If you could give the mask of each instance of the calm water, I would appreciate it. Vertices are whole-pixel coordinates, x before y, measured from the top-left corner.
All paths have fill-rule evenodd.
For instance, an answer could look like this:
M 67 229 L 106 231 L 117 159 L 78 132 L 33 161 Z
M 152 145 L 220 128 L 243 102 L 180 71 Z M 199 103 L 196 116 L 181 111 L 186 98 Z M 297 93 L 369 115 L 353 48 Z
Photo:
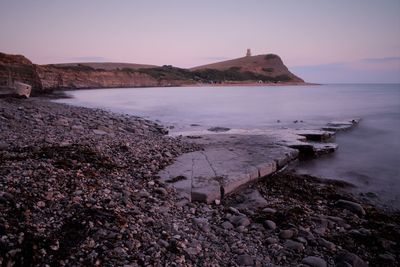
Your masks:
M 301 163 L 298 171 L 328 178 L 342 179 L 357 185 L 360 192 L 373 192 L 389 206 L 400 208 L 400 84 L 364 84 L 360 85 L 287 86 L 275 87 L 207 87 L 161 88 L 109 89 L 73 91 L 67 93 L 74 98 L 57 101 L 75 105 L 102 108 L 116 112 L 137 115 L 158 121 L 167 126 L 174 126 L 173 131 L 181 131 L 205 129 L 212 126 L 220 126 L 243 129 L 259 129 L 275 127 L 312 128 L 330 121 L 357 117 L 363 119 L 357 128 L 348 132 L 337 134 L 336 141 L 340 147 L 336 153 L 317 160 Z M 297 120 L 303 123 L 293 123 Z M 190 126 L 196 124 L 201 126 Z

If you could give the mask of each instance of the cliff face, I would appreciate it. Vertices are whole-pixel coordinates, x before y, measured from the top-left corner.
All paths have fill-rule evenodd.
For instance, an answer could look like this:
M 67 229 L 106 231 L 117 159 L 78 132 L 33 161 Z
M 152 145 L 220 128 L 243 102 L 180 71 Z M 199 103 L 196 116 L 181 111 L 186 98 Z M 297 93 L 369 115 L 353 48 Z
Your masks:
M 200 71 L 209 69 L 222 71 L 226 71 L 231 69 L 236 70 L 242 73 L 252 73 L 277 79 L 286 82 L 304 83 L 302 79 L 290 72 L 288 68 L 284 64 L 282 60 L 278 55 L 272 54 L 268 54 L 266 55 L 249 56 L 220 62 L 219 62 L 201 66 L 195 67 L 190 70 L 195 71 Z
M 54 89 L 62 89 L 95 88 L 131 87 L 148 86 L 158 86 L 160 82 L 148 75 L 137 72 L 109 71 L 103 70 L 84 70 L 65 68 L 61 68 L 49 66 L 38 66 L 37 71 L 41 81 L 42 85 L 45 90 Z
M 10 81 L 19 81 L 31 85 L 33 94 L 42 92 L 42 85 L 39 77 L 37 73 L 37 69 L 35 65 L 29 60 L 23 56 L 19 55 L 11 55 L 0 53 L 0 86 L 8 86 Z
M 134 87 L 179 86 L 200 83 L 260 82 L 273 83 L 303 83 L 304 81 L 290 72 L 279 57 L 271 54 L 267 55 L 251 56 L 197 67 L 190 69 L 183 69 L 170 66 L 159 66 L 122 63 L 81 63 L 46 65 L 36 65 L 23 56 L 17 55 L 9 55 L 0 53 L 0 86 L 7 85 L 11 79 L 32 85 L 33 94 L 58 89 L 110 88 L 121 87 Z

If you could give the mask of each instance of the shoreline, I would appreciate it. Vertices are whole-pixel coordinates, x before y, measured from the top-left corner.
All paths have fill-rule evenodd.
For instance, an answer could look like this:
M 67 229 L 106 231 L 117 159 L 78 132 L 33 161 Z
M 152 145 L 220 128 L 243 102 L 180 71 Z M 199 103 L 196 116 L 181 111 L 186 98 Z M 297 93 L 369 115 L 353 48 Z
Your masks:
M 50 102 L 46 99 L 34 98 L 26 100 L 5 98 L 0 100 L 0 210 L 0 234 L 2 238 L 0 249 L 0 263 L 67 265 L 125 265 L 163 264 L 200 265 L 205 262 L 217 265 L 245 265 L 316 266 L 346 264 L 353 266 L 380 265 L 395 266 L 399 263 L 400 213 L 381 210 L 344 191 L 349 185 L 343 182 L 323 180 L 290 172 L 282 172 L 246 186 L 244 190 L 228 196 L 219 204 L 190 203 L 180 201 L 175 191 L 155 177 L 158 171 L 172 163 L 177 156 L 187 152 L 199 150 L 202 146 L 184 143 L 182 139 L 165 136 L 165 130 L 159 125 L 139 117 L 119 115 L 96 109 L 75 107 Z M 317 261 L 321 265 L 311 265 Z
M 70 88 L 64 88 L 60 89 L 58 88 L 54 88 L 50 90 L 46 90 L 41 92 L 35 92 L 35 97 L 43 97 L 50 96 L 64 92 L 72 91 L 85 90 L 112 89 L 131 89 L 142 88 L 140 89 L 149 88 L 158 88 L 181 87 L 183 88 L 188 87 L 213 87 L 246 86 L 256 87 L 265 86 L 269 87 L 284 86 L 319 86 L 323 84 L 315 83 L 308 83 L 306 82 L 302 83 L 298 82 L 276 83 L 268 83 L 246 82 L 230 82 L 226 83 L 215 83 L 211 84 L 207 83 L 202 83 L 184 84 L 165 86 L 126 86 L 104 87 L 92 87 Z

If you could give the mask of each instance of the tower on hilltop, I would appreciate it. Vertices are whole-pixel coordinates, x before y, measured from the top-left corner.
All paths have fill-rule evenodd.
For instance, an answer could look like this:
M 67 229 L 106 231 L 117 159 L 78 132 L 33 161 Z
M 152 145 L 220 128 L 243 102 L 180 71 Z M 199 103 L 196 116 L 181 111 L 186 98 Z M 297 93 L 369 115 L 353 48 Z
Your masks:
M 247 49 L 246 56 L 246 57 L 250 57 L 251 55 L 251 49 Z

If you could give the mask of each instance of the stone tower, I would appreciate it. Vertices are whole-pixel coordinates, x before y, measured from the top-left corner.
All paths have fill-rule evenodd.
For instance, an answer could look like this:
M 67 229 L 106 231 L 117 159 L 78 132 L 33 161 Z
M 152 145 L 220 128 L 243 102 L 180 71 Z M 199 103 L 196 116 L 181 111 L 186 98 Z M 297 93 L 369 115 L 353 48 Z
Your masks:
M 246 56 L 246 57 L 250 57 L 251 55 L 251 49 L 247 49 Z

